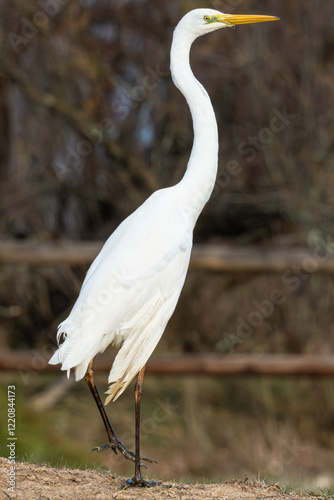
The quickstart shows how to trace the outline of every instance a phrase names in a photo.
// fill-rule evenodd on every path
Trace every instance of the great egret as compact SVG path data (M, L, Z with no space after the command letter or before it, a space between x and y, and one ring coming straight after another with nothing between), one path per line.
M192 43L197 37L218 29L243 24L271 21L279 19L271 16L225 14L211 9L195 9L186 14L175 28L171 50L171 72L174 83L187 100L192 116L194 132L194 142L185 175L177 185L155 192L133 213L121 224L109 238L87 272L78 298L68 318L59 325L57 336L59 347L50 360L51 364L61 363L61 369L69 371L74 368L76 381L84 378L95 399L108 434L109 444L95 449L99 451L107 447L135 462L135 473L128 485L152 486L160 483L144 481L141 474L141 460L155 461L147 457L141 457L139 447L140 419L140 404L145 365L158 342L176 306L186 275L191 254L193 229L199 215L210 196L216 179L218 156L218 135L215 115L207 92L194 76L190 68L189 54ZM109 344L120 347L109 375L109 387L105 404L118 398L136 375L135 395L136 443L134 453L126 448L118 439L111 426L94 382L92 366L94 357L105 350Z

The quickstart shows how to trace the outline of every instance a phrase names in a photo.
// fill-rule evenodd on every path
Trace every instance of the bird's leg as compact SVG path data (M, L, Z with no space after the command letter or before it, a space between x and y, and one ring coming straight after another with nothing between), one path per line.
M142 393L142 389L144 376L145 365L140 371L137 377L134 394L135 398L135 473L132 479L127 480L127 482L121 487L123 488L131 486L139 486L148 487L157 486L161 485L161 482L151 481L146 481L142 478L141 471L140 441L140 406Z
M109 444L99 447L93 448L92 452L96 450L99 452L107 448L111 448L116 455L120 451L124 456L126 458L135 462L135 454L126 447L117 437L111 425L100 397L98 390L94 381L92 366L94 359L89 364L85 377L85 380L93 396L100 413L108 435L109 440ZM149 462L156 462L155 460L148 457L140 457L140 459Z

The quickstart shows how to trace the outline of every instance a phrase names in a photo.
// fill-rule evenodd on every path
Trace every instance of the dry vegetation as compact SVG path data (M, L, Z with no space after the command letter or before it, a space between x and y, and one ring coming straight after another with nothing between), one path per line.
M176 183L183 174L192 142L191 122L185 101L169 80L169 50L173 26L186 10L204 5L202 1L83 1L54 2L57 11L45 11L38 1L13 0L1 3L0 108L0 239L71 240L105 240L122 219L137 207L154 189ZM327 254L332 253L333 235L334 139L332 102L334 90L332 2L302 1L246 0L242 2L214 0L207 5L231 12L274 14L283 18L279 23L220 31L196 42L192 55L193 70L212 96L220 132L220 168L217 187L197 226L195 241L206 242L308 245ZM287 268L287 275L217 275L194 271L188 276L181 302L159 347L160 351L189 352L250 352L331 353L334 347L333 278ZM198 389L185 382L182 407L189 408L190 436L201 434L205 422L224 422L227 430L216 440L213 432L207 434L208 452L217 454L220 469L232 462L241 473L251 464L265 469L269 451L275 461L284 443L296 441L308 448L302 468L312 477L314 462L330 471L333 445L333 390L331 384L303 381L298 386L244 383L205 387L205 413ZM46 268L19 266L1 267L0 296L0 347L43 349L55 335L56 325L65 317L78 292L86 269L79 267ZM267 300L274 288L284 291L287 300L245 338L235 335L240 321L246 321L257 303ZM189 469L198 477L202 470L196 459ZM233 441L250 437L229 455ZM232 424L235 417L242 419L243 432ZM255 453L244 458L242 446ZM52 442L53 430L42 437ZM21 449L22 456L30 452L31 448Z
M320 497L315 497L310 494L286 493L276 486L266 486L263 482L241 481L232 481L220 484L199 484L193 485L173 482L168 484L169 487L158 487L151 489L121 489L125 482L125 478L116 477L110 473L88 470L57 468L20 463L16 463L17 495L13 495L8 489L6 478L8 471L8 465L5 459L0 459L0 488L7 498L21 498L27 500L71 500L95 498L101 500L117 499L122 500L148 499L152 500L164 498L183 500L217 499L222 500L260 500L270 498L293 500L311 500Z

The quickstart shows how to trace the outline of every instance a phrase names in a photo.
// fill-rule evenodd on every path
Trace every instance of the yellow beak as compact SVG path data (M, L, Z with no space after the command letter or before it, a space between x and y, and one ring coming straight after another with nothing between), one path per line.
M275 21L280 19L278 17L263 15L240 15L224 14L217 17L217 21L221 22L229 26L233 26L241 24L258 23L260 22Z

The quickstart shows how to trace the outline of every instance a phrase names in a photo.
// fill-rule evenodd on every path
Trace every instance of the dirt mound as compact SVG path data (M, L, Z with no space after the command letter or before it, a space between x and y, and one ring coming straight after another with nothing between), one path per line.
M275 486L267 486L262 483L254 483L248 480L227 482L222 484L198 484L194 485L184 484L173 484L168 489L161 487L150 489L134 488L120 489L126 479L114 475L110 472L91 470L72 470L64 468L60 469L26 463L15 463L15 475L10 476L10 466L7 459L0 457L0 482L1 498L6 498L30 500L88 500L92 498L101 500L108 499L130 500L139 498L152 500L163 498L190 500L205 499L236 500L258 500L272 498L285 499L311 500L315 497L284 493ZM10 488L10 479L15 480L15 493Z

